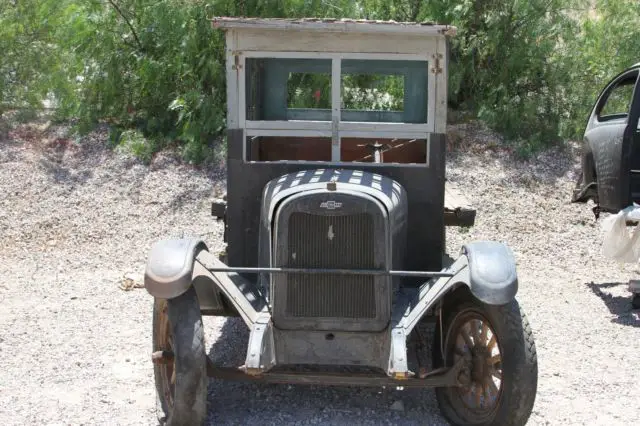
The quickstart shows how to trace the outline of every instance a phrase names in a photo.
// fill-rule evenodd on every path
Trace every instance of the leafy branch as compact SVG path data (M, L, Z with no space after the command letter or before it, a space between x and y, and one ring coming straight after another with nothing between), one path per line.
M130 29L135 40L137 45L138 45L139 50L144 51L144 48L135 30L135 29L129 20L118 5L112 0L107 0L122 18Z

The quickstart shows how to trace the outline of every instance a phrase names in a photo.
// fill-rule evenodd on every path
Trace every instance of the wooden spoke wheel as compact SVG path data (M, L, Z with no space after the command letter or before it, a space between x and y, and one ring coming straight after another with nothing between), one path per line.
M500 347L495 332L485 318L472 311L465 314L455 336L451 336L453 340L453 363L457 362L461 358L465 358L468 362L470 369L470 384L457 390L461 402L470 410L481 416L487 415L496 408L502 388L502 371Z
M482 303L469 294L463 300L457 299L447 305L443 320L443 342L437 332L434 348L434 367L451 366L462 358L465 362L465 368L461 378L465 386L441 388L436 388L436 396L443 415L454 425L526 425L534 405L537 388L537 357L532 333L526 317L515 300L504 306L490 306Z

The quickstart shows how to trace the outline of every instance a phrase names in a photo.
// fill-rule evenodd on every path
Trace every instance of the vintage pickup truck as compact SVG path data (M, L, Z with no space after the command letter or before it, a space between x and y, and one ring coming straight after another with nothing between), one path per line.
M213 18L213 25L226 33L227 123L227 196L225 202L213 205L215 214L224 220L226 248L224 264L200 239L160 240L150 250L145 277L146 290L154 297L153 356L160 420L168 425L201 424L206 420L208 377L282 383L352 386L435 387L441 411L453 424L522 425L528 420L536 397L538 371L535 346L530 326L517 301L518 280L514 255L506 245L491 241L469 242L452 258L445 252L445 226L472 226L476 212L445 183L448 52L448 40L457 30L445 25L350 20ZM207 355L201 315L240 316L250 331L244 365L231 367L215 365Z

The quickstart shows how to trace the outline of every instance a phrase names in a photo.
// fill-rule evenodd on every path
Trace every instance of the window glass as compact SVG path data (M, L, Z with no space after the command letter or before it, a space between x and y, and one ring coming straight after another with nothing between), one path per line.
M599 115L601 117L625 115L628 114L633 96L633 92L635 84L636 78L635 77L621 81L617 86L616 85L610 93Z
M310 120L331 121L331 59L247 58L246 63L246 119L259 121L264 120Z
M427 123L428 87L428 62L424 61L368 60L350 60L344 59L342 63L341 88L341 97L342 121L367 122L384 122Z
M343 59L341 63L340 89L341 121L350 122L407 123L428 123L428 61L364 60ZM331 59L246 58L246 119L255 121L270 120L286 121L293 120L331 121L332 98L332 63Z
M287 84L287 108L314 109L331 109L331 73L307 73L293 72L289 74Z
M398 111L402 112L404 108L404 75L360 74L348 74L342 76L341 92L342 100L342 109L351 110L376 111Z

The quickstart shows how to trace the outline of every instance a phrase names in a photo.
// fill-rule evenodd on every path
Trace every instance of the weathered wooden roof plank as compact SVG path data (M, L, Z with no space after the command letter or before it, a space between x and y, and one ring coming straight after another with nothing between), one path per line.
M428 35L441 35L452 36L456 34L456 27L448 25L443 25L430 22L405 22L370 20L342 19L298 18L255 18L233 17L215 17L211 19L213 27L226 29L247 28L282 30L295 30L332 32L330 31L345 32L393 33Z

